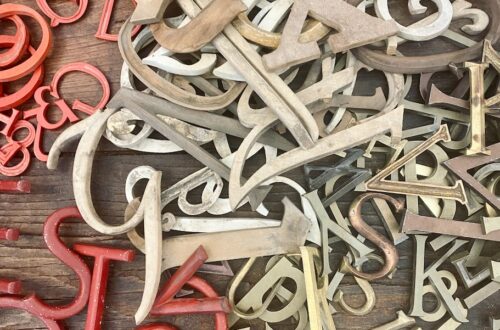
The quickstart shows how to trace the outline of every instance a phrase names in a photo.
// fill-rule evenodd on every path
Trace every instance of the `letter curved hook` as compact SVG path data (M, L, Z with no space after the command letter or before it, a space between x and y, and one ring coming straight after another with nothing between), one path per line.
M227 296L233 313L239 317L243 319L254 319L260 317L267 309L270 304L277 294L286 277L280 278L276 284L272 288L270 293L260 307L250 313L247 313L239 309L238 308L234 298L237 287L240 285L243 279L257 259L256 257L250 257L247 261L235 276L232 280L228 287Z
M454 11L453 15L453 19L468 18L472 20L472 23L462 26L461 29L464 32L471 35L477 35L484 31L487 27L490 21L489 17L484 11L477 8L471 8L472 4L466 1L462 0L457 0L454 2L454 6L457 5L458 10ZM458 4L462 5L459 8Z
M104 110L98 110L91 116L72 126L61 134L56 140L49 153L47 167L54 170L57 166L57 163L62 147L70 141L81 137L76 151L73 172L73 189L76 203L86 223L98 232L109 235L116 235L125 233L136 227L143 220L144 210L144 204L141 203L136 213L128 222L121 225L115 226L110 225L103 221L97 213L93 204L90 192L91 177L93 161L97 146L106 128L107 119L117 110L112 108L108 108Z
M333 299L333 302L338 305L347 313L351 315L360 316L366 315L372 311L376 302L375 294L372 287L368 281L355 276L354 279L362 291L365 296L365 302L362 306L358 307L353 307L348 304L344 299L344 293L342 290L338 290Z
M344 299L344 293L340 288L333 298L333 302L337 304L345 311L351 315L360 316L366 315L372 311L376 303L376 298L375 293L369 281L358 277L354 275L354 279L360 288L363 292L365 296L365 302L362 306L358 307L353 307L348 304ZM384 261L381 257L375 254L369 254L364 257L359 259L360 263L356 265L357 269L361 271L362 264L369 260L373 260L378 262L383 265ZM392 277L391 273L388 277Z
M397 25L400 31L398 35L408 40L421 41L432 39L442 34L449 26L452 20L453 14L453 7L449 0L432 0L438 8L439 13L436 19L432 22L424 26L412 27L405 27L396 22ZM376 0L374 5L377 16L386 20L393 20L393 18L389 11L387 0Z

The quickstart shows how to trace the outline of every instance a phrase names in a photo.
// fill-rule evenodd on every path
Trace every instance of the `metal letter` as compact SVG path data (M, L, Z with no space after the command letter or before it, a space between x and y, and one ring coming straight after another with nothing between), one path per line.
M466 155L473 155L479 153L488 155L492 153L485 148L485 119L484 84L484 70L488 68L489 65L483 63L479 64L471 62L466 62L465 67L469 70L470 86L470 103L472 138L470 146L466 151Z
M467 199L462 181L458 180L453 187L447 187L424 184L416 182L405 182L391 181L384 179L389 175L422 153L430 147L440 141L450 141L449 133L446 125L442 125L438 131L434 135L406 154L401 158L386 167L366 182L366 186L367 190L371 190L389 193L396 193L420 196L430 196L438 198L446 198L456 200L463 204L467 204Z
M414 214L406 210L402 225L402 232L407 234L424 233L433 233L449 235L460 237L478 239L483 240L500 241L500 231L496 231L489 234L483 234L482 224L480 224L461 221L449 220L423 216Z
M340 268L340 271L353 274L368 281L379 279L386 276L396 268L399 257L397 250L394 245L390 243L387 239L370 226L366 224L361 215L361 208L363 203L368 200L374 198L378 198L383 199L393 204L397 212L400 212L404 206L403 202L385 194L375 193L366 193L359 196L351 203L349 214L349 219L353 227L361 234L382 250L385 256L385 263L379 271L372 273L366 273L358 270L351 265L346 257L343 258Z

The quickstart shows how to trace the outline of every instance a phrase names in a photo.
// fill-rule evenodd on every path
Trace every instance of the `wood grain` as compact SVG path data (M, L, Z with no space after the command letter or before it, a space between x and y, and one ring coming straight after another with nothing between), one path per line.
M71 182L72 167L75 145L63 154L57 171L48 171L43 163L34 160L24 177L32 182L32 193L28 195L0 195L0 225L20 228L22 235L18 242L0 242L0 276L20 279L23 283L23 294L34 292L51 304L63 304L70 301L78 288L75 274L49 253L41 237L43 224L47 216L58 208L74 204ZM126 204L124 190L126 174L136 166L149 165L163 172L162 185L163 189L202 167L184 152L166 155L142 154L127 150L119 150L103 139L99 147L94 164L92 188L94 202L98 213L115 224L121 223ZM54 30L55 46L46 64L46 82L50 81L56 70L64 64L79 61L87 61L102 70L110 82L113 92L117 92L122 61L116 43L99 40L94 37L103 5L103 1L90 1L88 10L81 20L71 25L61 25ZM412 241L408 240L397 247L401 258L393 280L385 279L372 283L378 300L375 309L366 316L351 316L341 313L333 315L337 329L367 329L395 319L396 310L409 310L413 264ZM112 263L102 329L133 329L135 312L140 302L144 285L144 256L140 252L132 263ZM98 234L87 225L76 220L61 227L62 238L68 245L77 242L111 245L122 248L132 248L125 235L111 237ZM99 90L94 80L81 74L71 74L64 81L61 94L70 101L77 97L90 104L100 99ZM500 297L498 292L469 312L469 323L463 328L480 329L488 328L488 316L500 317ZM1 310L0 315L0 329L39 329L43 326L28 314L14 310ZM181 329L200 330L213 329L213 316L191 316L165 317L158 319L171 322ZM270 193L265 205L272 210L270 217L280 218L282 210L280 199L287 196L298 205L298 195L278 184ZM116 33L123 22L133 11L132 0L116 0L111 32ZM352 278L348 276L341 284L347 303L353 306L362 305L364 297ZM368 73L358 80L355 93L368 96L376 84L383 82L383 76L376 73ZM229 277L200 274L211 283L219 294L224 295ZM264 262L260 259L242 285L242 289L248 288L262 276ZM54 1L52 5L57 12L68 15L78 7L70 1ZM68 329L84 329L85 312L63 322ZM384 229L371 206L367 205L364 219L378 230ZM340 245L335 245L331 256L332 266L336 268L346 250ZM302 169L297 169L286 174L305 187ZM353 194L344 197L338 204L345 213ZM47 151L58 133L48 133L44 146ZM247 172L255 171L264 160L260 158L248 165ZM294 329L292 321L272 327L279 330ZM251 329L264 329L264 325L258 321L250 321ZM474 290L465 291L461 286L455 296L463 298ZM230 262L234 271L240 268L244 260ZM434 303L427 295L424 299L426 308L431 309ZM237 216L252 216L250 209L243 209ZM439 255L429 251L425 259L429 262ZM33 0L21 0L14 2L34 6ZM438 85L446 91L446 80L439 78ZM430 43L436 47L454 47L446 43ZM437 326L418 322L424 330ZM326 165L334 160L333 156L320 161ZM427 49L416 44L415 52ZM446 263L448 269L458 276L450 264ZM411 95L414 99L417 88L415 84ZM169 211L180 212L174 206ZM490 250L499 248L493 245Z

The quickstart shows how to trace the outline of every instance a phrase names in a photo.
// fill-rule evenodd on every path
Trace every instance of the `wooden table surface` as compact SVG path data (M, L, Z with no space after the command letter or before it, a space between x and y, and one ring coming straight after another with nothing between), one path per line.
M41 161L34 159L24 177L32 182L32 193L25 195L0 195L0 227L15 227L20 229L22 235L17 242L0 242L0 277L17 278L23 282L23 294L35 293L49 304L62 305L71 302L78 289L77 276L48 251L42 237L42 227L47 216L59 208L74 205L71 177L74 152L76 144L72 144L62 155L58 169L50 172ZM92 197L98 212L108 223L121 223L126 203L124 190L127 173L138 165L149 165L163 172L163 190L202 166L183 152L163 155L147 154L116 148L103 138L94 162L92 182ZM94 38L104 1L89 1L89 7L83 19L73 24L60 26L54 29L54 48L46 64L45 82L49 82L57 69L67 63L82 61L95 65L107 76L114 93L118 89L122 60L116 43ZM367 329L395 319L397 310L409 311L412 286L413 260L412 243L411 239L398 246L400 261L393 279L383 279L372 283L377 299L376 308L366 316L350 316L341 312L333 316L338 329ZM129 263L114 262L111 267L102 329L134 329L133 316L140 302L144 283L144 257L138 250L135 260ZM112 237L99 234L82 222L73 220L62 226L61 237L67 245L81 242L125 248L133 248L124 234ZM95 102L100 99L100 91L95 81L83 74L75 73L68 76L64 81L61 94L69 103L76 98L88 102ZM500 317L500 294L496 293L469 312L469 323L462 329L482 329L488 327L488 316ZM40 322L26 313L16 310L3 310L0 314L0 329L32 329L43 328ZM159 318L186 330L213 329L213 316L180 316ZM272 210L270 216L277 219L281 216L280 200L286 195L297 203L299 197L284 186L278 185L272 190L265 204ZM341 286L349 303L355 306L363 304L364 296L351 277L346 277ZM132 1L117 0L113 16L112 32L118 32L119 26L133 10ZM383 83L383 74L371 73L357 85L358 90L372 91L377 84ZM214 286L220 295L224 295L230 277L200 274ZM263 261L259 261L242 285L241 290L247 290L262 275ZM63 322L68 329L83 329L86 315L86 310ZM68 1L58 1L52 6L62 13L71 13L77 6ZM365 220L380 230L383 228L372 209L367 206ZM346 250L336 244L332 254L332 266L336 267ZM286 175L304 185L302 170L297 168ZM48 132L43 146L47 152L59 132ZM341 209L346 210L353 196L349 194L340 201ZM427 311L436 305L431 297L424 296ZM430 324L418 321L422 329L434 329L441 323ZM471 292L460 286L455 297L464 297ZM263 322L250 321L251 329L264 329ZM291 322L272 327L276 329L295 329ZM4 1L14 2L36 7L34 0ZM427 251L426 263L430 263L438 254ZM233 270L237 272L243 261L230 262ZM438 80L443 86L451 84L443 77ZM443 268L452 271L458 279L457 273L447 263ZM420 44L414 44L414 52L422 51ZM249 210L242 210L238 215L250 215ZM498 245L491 244L488 250L498 250ZM250 166L249 171L256 169L257 163ZM331 156L324 163L332 162ZM179 211L172 207L171 212Z

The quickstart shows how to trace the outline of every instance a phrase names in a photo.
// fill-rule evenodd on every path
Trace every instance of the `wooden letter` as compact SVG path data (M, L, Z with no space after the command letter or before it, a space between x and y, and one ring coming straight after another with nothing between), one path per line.
M295 2L285 26L279 47L271 53L263 56L264 65L271 71L276 71L294 65L306 62L313 59L319 58L321 53L316 41L304 43L299 43L299 36L305 20L308 15L339 31L328 38L328 44L334 53L343 52L349 49L381 40L400 32L394 21L385 21L367 14L342 0L299 0Z

